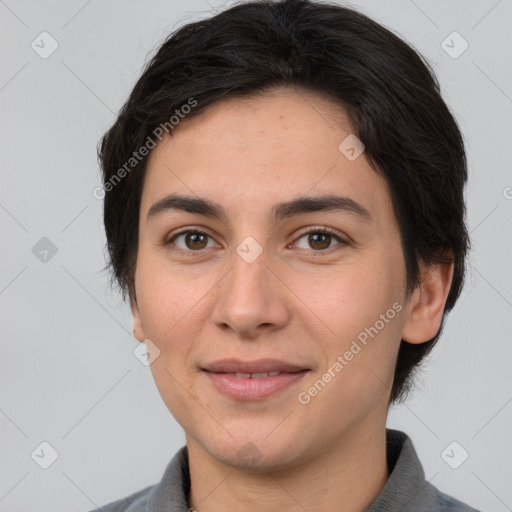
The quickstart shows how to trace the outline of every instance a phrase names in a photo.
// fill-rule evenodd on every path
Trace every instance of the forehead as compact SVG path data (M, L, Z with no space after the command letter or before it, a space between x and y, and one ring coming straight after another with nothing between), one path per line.
M387 185L371 167L363 154L354 160L349 160L339 147L352 133L352 127L342 106L329 99L301 90L278 89L266 95L246 98L234 98L218 102L197 116L181 122L172 136L163 138L149 156L142 198L141 215L145 214L154 202L171 193L178 193L210 198L215 202L223 204L228 212L246 208L249 204L254 212L280 202L307 195L327 195L337 193L350 197L376 211L391 208Z

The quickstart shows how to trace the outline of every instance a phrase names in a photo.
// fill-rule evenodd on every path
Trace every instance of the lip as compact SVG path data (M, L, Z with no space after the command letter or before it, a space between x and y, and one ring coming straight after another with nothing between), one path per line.
M201 369L214 373L263 373L276 371L289 373L298 372L305 370L310 370L306 366L275 359L261 359L253 361L244 361L237 359L222 359L204 365Z
M243 401L262 400L292 385L304 377L304 375L311 370L304 365L275 359L261 359L250 361L245 361L233 358L229 358L212 362L204 365L201 370L213 384L218 391L234 399ZM252 375L248 377L236 377L235 373L243 373L247 374L281 372L279 375L253 378Z
M236 377L234 374L221 372L218 373L205 370L201 370L213 384L218 391L236 400L243 401L253 401L262 400L294 384L304 377L305 374L309 373L309 370L304 370L292 372L285 372L275 376L255 378ZM274 370L266 370L268 372Z

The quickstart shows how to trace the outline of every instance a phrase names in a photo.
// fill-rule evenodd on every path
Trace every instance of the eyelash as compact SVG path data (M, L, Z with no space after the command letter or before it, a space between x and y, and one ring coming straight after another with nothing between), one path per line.
M301 233L300 236L295 240L297 241L306 236L312 234L323 234L332 236L338 243L333 247L327 248L329 249L317 250L311 249L311 252L323 254L327 253L330 254L338 246L348 245L349 242L340 237L336 232L326 226L309 229L311 230ZM211 239L213 238L206 232L192 228L184 229L174 234L168 241L164 242L165 247L171 245L178 236L189 234L200 234L205 235ZM177 248L177 251L189 253L194 253L201 254L205 249L194 250ZM308 249L300 249L304 251Z

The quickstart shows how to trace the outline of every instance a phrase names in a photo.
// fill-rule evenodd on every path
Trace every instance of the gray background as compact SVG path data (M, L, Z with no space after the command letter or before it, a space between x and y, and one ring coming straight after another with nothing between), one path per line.
M184 434L161 400L150 372L132 353L138 342L133 338L130 311L109 289L103 272L105 239L101 219L102 204L91 193L100 182L95 150L98 139L111 124L138 76L148 53L176 26L208 16L228 3L202 0L133 2L0 0L0 106L1 110L0 279L1 350L0 367L0 511L84 511L158 482L169 459L184 442ZM512 511L512 382L510 375L512 352L511 229L512 195L510 166L512 87L510 62L512 7L511 0L451 1L402 0L360 1L351 4L405 37L435 65L445 98L462 126L469 155L468 220L473 246L467 283L461 299L448 320L444 335L418 380L418 389L407 403L391 410L388 425L410 433L425 468L426 477L442 490L486 511ZM30 455L45 440L58 452L58 459L47 469L40 468ZM455 440L470 456L458 469L452 469L440 455ZM470 44L467 50L455 59L447 53L441 43L455 30ZM33 40L48 51L51 42L40 43L40 32L48 31L60 46L45 60L30 47ZM31 250L45 236L58 248L42 262ZM456 37L446 40L453 54L462 50L464 42ZM40 461L50 452L39 449Z

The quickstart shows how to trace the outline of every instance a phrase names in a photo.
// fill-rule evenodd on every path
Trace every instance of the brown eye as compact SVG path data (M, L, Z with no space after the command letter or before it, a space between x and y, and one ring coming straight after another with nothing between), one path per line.
M309 234L308 238L308 242L312 248L320 250L324 250L329 248L331 241L332 237L330 234L322 233L312 233L314 234Z
M196 250L205 248L207 243L207 235L198 233L187 233L185 237L185 245L192 250Z
M302 235L294 245L296 245L301 249L311 250L312 248L316 252L326 252L338 245L343 246L349 244L336 233L325 227L326 228L318 228L307 232ZM300 242L302 240L306 240L302 244L302 248ZM337 243L332 244L333 241Z
M198 231L192 231L188 230L178 234L171 238L167 244L174 244L180 249L184 251L199 251L203 249L208 248L208 242L211 237L205 233Z

